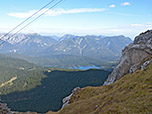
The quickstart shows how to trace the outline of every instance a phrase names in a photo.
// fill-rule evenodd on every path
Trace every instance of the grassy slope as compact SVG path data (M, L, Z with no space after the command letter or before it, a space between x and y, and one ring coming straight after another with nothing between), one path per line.
M142 71L139 70L132 74L129 74L124 77L115 83L111 85L98 87L89 87L82 89L82 90L79 94L75 94L72 98L70 102L72 103L66 107L55 114L152 114L152 64L150 64L147 68ZM52 114L52 112L48 112L48 114Z

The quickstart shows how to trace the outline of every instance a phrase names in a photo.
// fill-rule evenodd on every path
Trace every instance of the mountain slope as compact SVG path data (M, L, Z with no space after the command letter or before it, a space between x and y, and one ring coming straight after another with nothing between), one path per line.
M29 56L14 54L7 54L5 55L10 56L16 58L22 59L35 64L45 67L51 67L64 68L68 68L66 69L82 66L99 66L104 69L110 68L111 70L112 68L112 67L115 63L115 61L111 61L99 59L83 56L65 55L58 55L42 56L36 56L38 57L33 56Z
M11 44L0 39L0 53L8 53L14 50L15 46L14 46Z
M97 86L101 85L106 79L110 72L102 70L89 70L85 71L75 70L57 70L49 69L46 73L45 71L46 77L46 78L41 81L41 85L34 88L30 90L21 92L16 92L11 94L5 95L0 96L2 101L8 104L8 105L12 110L23 111L34 111L44 113L50 110L55 111L59 110L61 108L62 104L62 100L63 98L71 93L72 89L76 87ZM101 73L102 75L102 76L100 75Z
M129 73L133 73L134 72L139 68L140 68L140 66L141 62L147 58L152 56L152 30L149 30L145 32L140 34L140 35L136 37L134 42L131 44L125 47L126 48L122 51L122 55L119 62L118 63L115 67L113 71L104 84L105 85L107 85L112 83L118 80L125 75Z
M18 34L15 36L6 41L8 43L12 45L13 46L15 46L11 49L9 49L9 52L14 53L25 54L30 55L28 54L32 55L36 54L45 49L53 44L57 42L57 40L55 40L53 36L42 36L38 34L34 33L32 34ZM12 35L8 36L2 39L4 40L4 41L10 37ZM0 35L2 35L1 33Z
M5 55L0 55L0 88L0 95L20 91L28 90L37 86L41 84L41 79L45 77L44 73L43 75L43 70L45 70L41 67L39 67L34 64L29 63L23 60L4 56Z
M14 47L8 51L10 52L19 54L34 55L38 56L45 55L45 56L52 55L70 55L85 56L97 58L112 59L119 58L122 49L127 45L132 42L130 38L123 36L109 36L111 37L103 36L97 36L93 35L79 36L69 35L65 35L58 40L56 40L55 36L42 36L38 34L34 33L32 34L18 34L12 38L7 41L9 43ZM2 39L2 40L6 41L5 40L10 36L8 36Z
M117 75L121 72L128 71L120 77L119 78L113 77L118 79L113 81L112 84L98 87L88 87L80 89L74 92L69 102L69 105L57 112L49 112L46 114L129 114L151 114L152 112L152 62L151 47L152 35L152 31L148 31L146 32L141 34L137 37L135 39L134 43L129 45L131 50L132 51L128 53L135 52L130 55L126 52L122 57L120 61L115 67L114 72L115 70L117 71L116 75ZM131 66L132 65L135 67L131 67L130 74L129 75L128 69L125 69L127 65ZM138 60L134 62L136 63L137 61L137 64L132 64L133 60ZM122 51L128 50L128 46ZM132 58L130 59L126 59L127 57ZM128 64L123 64L123 62L127 63ZM111 77L108 79L111 80ZM124 59L122 58L125 57Z
M108 37L104 37L102 40L103 45L113 52L114 53L119 56L120 56L121 52L124 48L126 46L132 42L130 38L129 37L121 36L123 35L119 36L114 36Z
M106 86L97 87L97 88L90 87L84 88L80 90L75 92L72 96L70 100L70 104L58 112L56 113L59 114L77 114L81 113L86 114L108 114L106 113L113 114L125 114L130 113L137 114L141 113L142 114L152 113L152 59L152 30L149 30L145 32L136 37L134 43L129 45L123 50L121 59L120 59L119 63L115 66L114 70L108 78L108 79L105 83Z
M108 71L94 69L85 71L77 70L69 70L51 69L40 67L23 60L9 57L0 54L0 102L4 102L7 103L10 108L14 110L23 111L28 111L26 110L41 112L46 112L50 110L54 110L55 111L60 109L62 105L62 100L65 96L69 95L72 89L78 86L83 87L85 87L89 85L92 86L98 86L103 83L106 79L110 72Z
M80 36L66 35L64 36L63 36L59 42L51 46L44 51L46 53L50 55L54 54L55 55L65 54L70 55L85 56L97 58L103 58L105 59L107 57L112 59L112 58L120 56L120 53L123 48L127 45L132 42L131 39L123 36L104 37L100 36L88 36L90 35L84 36Z
M0 53L4 53L9 55L12 54L12 56L18 58L23 57L20 59L23 59L36 64L41 65L45 67L62 67L66 68L76 66L87 66L92 65L108 67L110 62L114 62L119 60L121 54L121 50L127 45L132 42L130 38L123 36L113 36L109 37L105 36L101 36L89 35L83 36L65 35L59 39L58 37L52 36L42 36L38 34L34 33L32 34L18 34L14 37L8 40L5 44L5 46L0 46ZM4 39L2 40L6 40L6 38ZM103 64L107 64L106 66Z
M28 54L26 55L31 54L29 55L37 54L48 47L57 42L55 39L50 36L50 37L38 35L39 34L28 34L24 36L26 37L14 45L17 47L18 47L18 53L24 54Z
M88 87L81 90L82 91L77 93L77 92L73 95L71 99L70 104L63 109L56 113L55 114L105 114L128 114L126 113L135 114L145 114L152 113L152 66L152 62L149 66L142 71L139 70L132 74L128 74L118 81L117 82L110 85L98 87ZM53 113L49 112L46 114L51 114Z

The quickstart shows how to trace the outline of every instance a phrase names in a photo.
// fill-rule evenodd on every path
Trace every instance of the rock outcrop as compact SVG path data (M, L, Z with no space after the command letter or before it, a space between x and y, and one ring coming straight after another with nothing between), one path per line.
M9 109L6 103L1 103L0 101L0 114L39 114L35 112L23 112L11 111L10 107ZM1 98L0 100L1 102Z
M141 65L141 70L142 70L146 69L144 68L147 67L147 65L149 65L152 61L152 59L148 60Z
M12 112L11 112L10 108L8 108L6 103L0 103L0 114L15 114L15 111L14 113Z
M139 36L135 37L135 39L133 43L128 46L126 46L124 50L122 52L122 58L121 56L120 60L118 64L117 63L113 71L109 76L107 80L107 81L104 82L104 85L108 85L113 83L121 78L125 75L129 73L133 73L134 72L139 68L141 67L141 62L143 62L146 58L150 57L148 58L152 57L152 30L149 30L145 32L140 34ZM150 62L152 61L150 60L149 60Z
M81 90L81 88L79 87L77 87L73 89L71 94L63 99L62 102L63 102L62 109L69 104L69 102L71 98L74 93Z

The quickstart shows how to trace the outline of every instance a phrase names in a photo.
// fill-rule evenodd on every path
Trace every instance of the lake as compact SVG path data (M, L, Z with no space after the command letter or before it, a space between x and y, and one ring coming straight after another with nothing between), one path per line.
M81 66L77 67L77 66L70 69L78 69L83 70L96 69L103 69L101 67L95 66Z

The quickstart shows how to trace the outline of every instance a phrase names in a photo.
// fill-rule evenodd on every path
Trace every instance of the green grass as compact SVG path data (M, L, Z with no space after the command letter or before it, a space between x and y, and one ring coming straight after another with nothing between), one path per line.
M149 64L147 68L142 71L139 70L132 74L128 74L118 81L112 84L107 86L95 87L87 87L85 88L78 94L73 95L70 102L70 105L59 111L55 114L151 114L152 112L152 64Z

